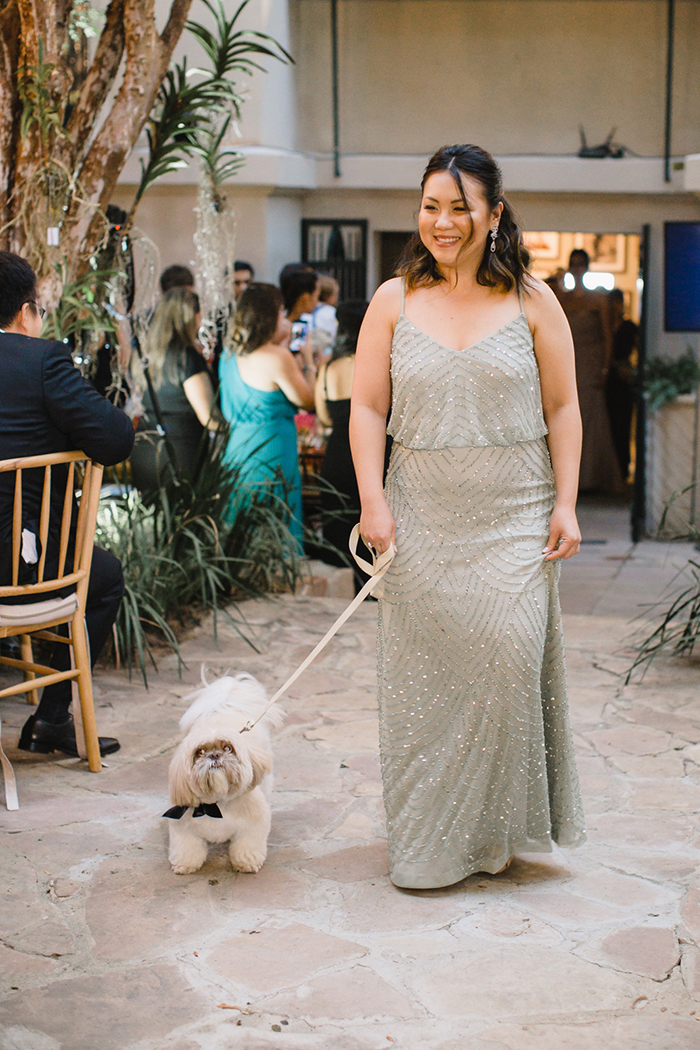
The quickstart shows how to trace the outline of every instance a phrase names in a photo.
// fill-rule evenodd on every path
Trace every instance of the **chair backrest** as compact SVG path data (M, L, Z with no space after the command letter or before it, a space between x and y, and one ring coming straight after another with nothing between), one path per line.
M72 451L0 461L0 473L15 472L15 480L12 525L12 550L11 585L0 586L0 598L43 593L75 585L82 605L90 569L101 486L103 467L89 459L84 452ZM23 536L23 475L25 471L43 468L44 472L39 515L37 583L19 584L20 557L27 538ZM58 544L57 570L48 580L45 576L52 503L52 468L66 464L65 492L61 494L62 506ZM78 511L72 544L71 537L76 502ZM82 480L78 479L76 467L84 463ZM61 487L65 475L62 470Z

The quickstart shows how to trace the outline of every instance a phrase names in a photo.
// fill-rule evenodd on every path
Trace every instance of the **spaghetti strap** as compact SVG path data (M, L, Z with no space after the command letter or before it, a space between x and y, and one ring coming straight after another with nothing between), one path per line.
M521 312L525 312L524 309L523 295L522 290L522 286L519 286L518 291L519 296L519 300Z
M401 280L401 307L400 305L401 314L404 314L405 306L405 278L402 277Z

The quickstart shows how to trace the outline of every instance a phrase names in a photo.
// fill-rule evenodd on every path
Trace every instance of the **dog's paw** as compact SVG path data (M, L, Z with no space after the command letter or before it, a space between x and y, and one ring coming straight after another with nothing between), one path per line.
M230 858L233 869L241 872L250 873L257 873L262 867L266 858L266 851L258 851L248 848L234 850L230 851Z
M195 865L177 864L179 865L172 864L172 870L175 874L182 875L191 874L199 871L202 865Z

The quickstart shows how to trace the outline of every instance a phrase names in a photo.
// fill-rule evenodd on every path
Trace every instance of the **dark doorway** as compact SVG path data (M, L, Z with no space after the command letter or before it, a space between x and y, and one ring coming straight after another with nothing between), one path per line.
M354 220L302 219L302 260L318 271L330 274L338 281L340 288L339 295L340 301L366 298L367 246L367 220Z
M404 248L411 236L413 231L382 231L379 235L380 241L379 276L380 284L395 276L396 268Z

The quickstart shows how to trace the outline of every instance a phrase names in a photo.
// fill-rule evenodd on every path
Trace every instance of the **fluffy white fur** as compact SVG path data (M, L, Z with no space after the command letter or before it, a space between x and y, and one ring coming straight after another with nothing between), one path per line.
M258 716L266 703L266 694L260 683L250 675L242 674L233 677L225 676L205 686L189 696L193 701L179 722L184 736L173 756L169 770L170 799L173 805L193 807L203 803L218 803L222 819L205 816L195 818L189 809L180 819L169 819L170 846L169 859L175 874L187 874L199 870L206 859L209 842L230 842L229 855L233 869L245 872L258 872L266 858L270 819L270 796L272 788L272 757L270 729L280 725L285 714L275 705L250 732L240 733L244 726Z

